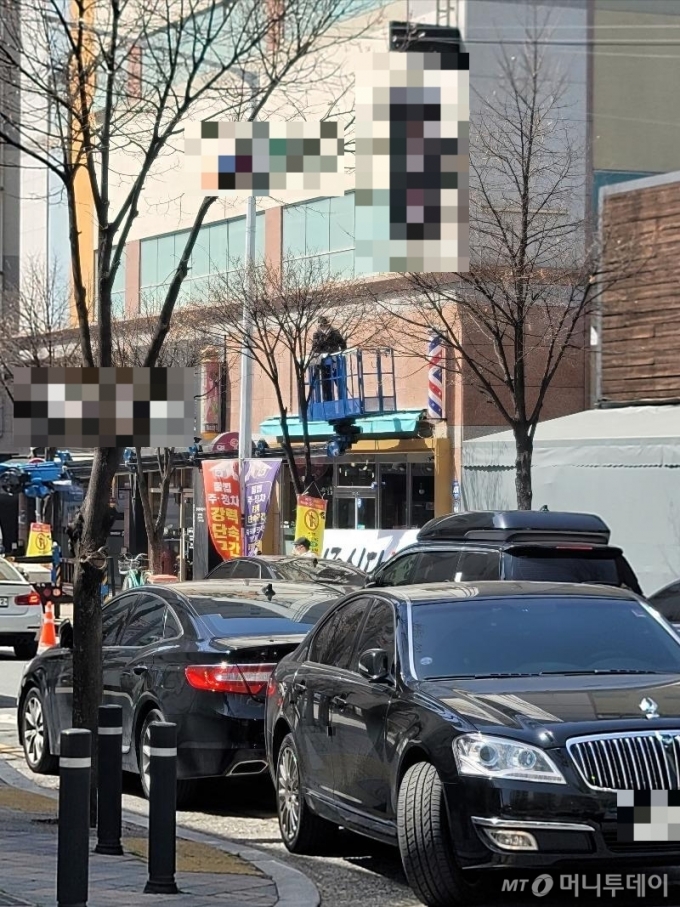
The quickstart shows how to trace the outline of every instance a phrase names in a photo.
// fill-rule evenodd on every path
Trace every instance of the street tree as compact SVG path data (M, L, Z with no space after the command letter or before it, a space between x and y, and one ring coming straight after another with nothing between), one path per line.
M516 449L515 480L518 509L532 509L532 459L535 432L549 391L561 366L585 346L587 319L603 293L624 278L623 257L618 254L616 264L602 256L602 243L591 238L586 203L585 155L562 71L552 62L548 27L539 25L528 30L523 44L500 48L498 77L490 94L477 93L470 125L469 185L470 271L456 273L408 273L406 302L398 306L383 301L400 335L419 339L418 347L426 351L428 338L438 334L449 348L443 367L461 373L464 383L480 392L513 431Z
M61 181L68 207L71 281L82 367L113 365L112 290L135 219L146 209L153 182L168 174L187 119L251 119L279 104L304 97L325 74L324 61L336 45L352 38L349 29L334 26L351 16L354 0L241 0L237 3L207 0L22 0L18 16L16 0L0 0L5 37L0 48L0 76L14 101L0 110L0 142L20 151ZM73 726L95 729L102 692L101 631L101 594L105 517L113 481L122 456L119 447L96 448L84 506L74 586ZM164 288L162 302L143 365L155 366L170 330L174 311L200 228L216 198L208 195L192 207L190 199L183 202L195 215L179 259ZM96 277L87 278L95 246ZM93 225L94 239L87 242Z
M242 349L262 372L274 391L281 425L282 445L296 494L308 493L319 496L314 486L308 413L310 398L309 374L318 366L320 356L313 341L324 318L350 348L358 342L370 343L375 323L367 318L368 302L364 293L358 292L353 281L342 280L339 275L329 275L328 266L323 260L309 258L286 264L281 270L270 264L241 268L213 280L210 290L210 320L199 320L197 327L229 356L236 357ZM302 464L290 432L290 387L301 430Z

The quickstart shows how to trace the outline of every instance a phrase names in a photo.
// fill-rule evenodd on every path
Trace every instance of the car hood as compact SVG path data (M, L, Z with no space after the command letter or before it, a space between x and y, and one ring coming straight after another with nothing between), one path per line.
M680 675L675 674L575 676L436 681L424 681L419 684L420 692L435 699L480 731L501 733L561 745L568 737L583 733L596 733L628 729L680 728ZM648 719L640 703L648 697L656 703L659 718Z

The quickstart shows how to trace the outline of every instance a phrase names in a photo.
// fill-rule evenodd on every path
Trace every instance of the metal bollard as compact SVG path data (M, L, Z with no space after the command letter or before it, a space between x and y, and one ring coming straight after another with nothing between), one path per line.
M98 746L98 837L95 852L100 854L117 855L124 854L121 842L122 814L122 707L115 705L104 705L99 707Z
M89 827L91 756L91 733L86 729L69 729L60 732L58 841L57 896L58 907L86 907L88 898L89 864Z
M143 893L164 894L178 894L178 889L175 880L176 854L176 789L177 767L177 726L172 722L152 722L150 726L150 755L148 854L148 879Z

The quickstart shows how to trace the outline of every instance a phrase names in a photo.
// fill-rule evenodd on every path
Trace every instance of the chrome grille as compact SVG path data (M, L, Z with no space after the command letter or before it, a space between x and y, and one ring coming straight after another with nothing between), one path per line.
M665 731L646 731L635 733L615 733L573 738L567 742L567 749L580 775L589 787L600 790L661 790L680 789L680 730Z

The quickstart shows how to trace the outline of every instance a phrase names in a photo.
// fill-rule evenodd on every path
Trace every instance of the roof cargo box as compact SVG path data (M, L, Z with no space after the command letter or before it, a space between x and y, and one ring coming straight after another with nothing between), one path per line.
M429 521L420 530L417 537L419 542L472 540L504 542L551 542L568 541L597 545L608 545L611 533L608 527L601 518L595 515L582 513L537 511L471 511L441 516Z

